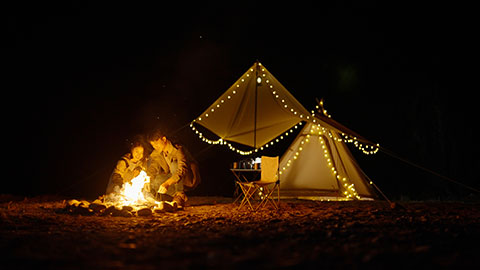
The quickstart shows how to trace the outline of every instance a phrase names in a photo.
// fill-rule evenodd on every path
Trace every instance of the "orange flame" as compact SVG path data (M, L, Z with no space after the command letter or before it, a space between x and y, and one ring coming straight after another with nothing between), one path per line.
M144 206L157 206L159 203L149 194L148 189L150 182L150 178L143 169L139 174L129 182L124 183L119 192L115 192L107 195L105 198L106 203L116 206L130 206L135 209Z

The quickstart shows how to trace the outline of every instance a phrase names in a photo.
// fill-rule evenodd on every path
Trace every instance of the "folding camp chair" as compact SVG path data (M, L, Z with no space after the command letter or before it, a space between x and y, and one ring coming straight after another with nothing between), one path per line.
M245 182L237 181L237 183L241 189L244 195L244 197L239 207L240 208L248 204L251 210L256 211L269 203L271 203L276 210L279 206L280 195L279 186L280 181L278 177L279 173L279 156L273 157L261 156L261 179L257 181ZM260 201L256 207L253 206L252 202L255 195L259 195ZM275 190L277 188L277 200L272 196Z

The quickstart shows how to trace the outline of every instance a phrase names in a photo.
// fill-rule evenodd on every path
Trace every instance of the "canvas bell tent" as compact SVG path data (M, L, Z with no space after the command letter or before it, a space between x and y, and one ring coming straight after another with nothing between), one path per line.
M287 150L283 155L280 162L280 187L283 197L303 198L314 199L330 199L334 200L349 199L371 199L376 197L368 179L355 160L345 143L345 137L341 135L346 133L341 133L334 129L330 129L321 121L317 119L316 123L310 122L305 125Z
M251 155L260 156L262 151L292 134L294 129L302 125L302 130L285 153L278 153L281 157L280 166L280 187L282 196L296 197L350 199L374 198L375 194L369 184L369 180L363 173L345 144L351 142L366 153L376 153L377 147L329 117L320 102L319 109L320 115L310 112L260 63L256 62L223 94L199 116L191 122L190 127L203 141L212 144L226 145L232 150L242 155ZM218 136L214 138L204 135L203 128Z

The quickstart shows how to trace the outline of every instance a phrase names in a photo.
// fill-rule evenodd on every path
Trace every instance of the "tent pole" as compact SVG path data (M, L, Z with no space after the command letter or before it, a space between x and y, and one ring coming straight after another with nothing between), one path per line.
M254 117L254 151L256 148L256 138L257 120L257 99L258 83L257 81L258 77L258 59L255 64L256 68L255 79L255 100Z

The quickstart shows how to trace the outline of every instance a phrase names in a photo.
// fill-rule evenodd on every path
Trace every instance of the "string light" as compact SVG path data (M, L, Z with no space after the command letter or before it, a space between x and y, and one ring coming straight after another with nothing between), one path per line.
M337 137L333 136L331 132L328 132L330 138L332 138L337 141L341 142L350 143L354 145L354 146L365 154L368 155L376 154L381 146L378 143L374 145L363 143L358 140L357 137L348 135L344 133L340 133L343 138L344 139ZM332 116L328 114L326 109L324 107L324 101L322 98L319 103L320 104L316 106L317 111L330 118ZM314 111L312 111L312 115L314 115ZM321 128L325 131L323 127Z
M339 139L339 140L344 142L353 144L354 146L365 154L368 155L376 154L379 150L380 146L378 143L374 145L373 145L362 143L355 137L352 137L346 134L342 133L343 140L341 139Z
M244 151L237 148L227 141L222 138L221 138L217 140L212 140L205 137L202 132L201 132L196 128L194 124L196 122L195 120L190 123L190 127L198 136L203 142L214 145L224 145L228 146L229 149L241 155L250 155L259 151L261 151L269 147L269 146L273 146L276 143L278 143L294 132L294 129L299 129L297 128L303 124L302 122L301 122L296 125L291 129L256 149L248 151Z
M323 99L321 99L319 103L320 104L316 106L316 109L320 112L325 116L329 118L331 118L331 114L330 116L327 111L323 106Z
M281 104L286 110L292 114L302 119L305 117L306 120L310 120L312 118L315 123L316 120L312 117L315 115L307 115L305 116L294 109L292 105L289 106L286 101L284 97L280 97L279 93L278 92L275 88L273 84L271 83L270 79L266 79L265 82L268 86L267 90L268 89L270 89L270 92L277 102L281 103ZM263 77L267 76L265 75L267 74L262 74ZM263 72L266 69L262 69Z
M223 106L225 102L231 100L236 96L237 92L237 91L234 87L228 94L226 100L224 99L220 99L216 104L212 104L212 106L208 109L207 109L205 114L200 116L192 122L192 123L196 121L202 121L202 116L206 118L208 118L208 117L222 106ZM229 88L232 88L234 84L236 88L240 88L242 84L246 82L245 77L250 77L249 73L254 71L252 67L251 69L246 72Z

